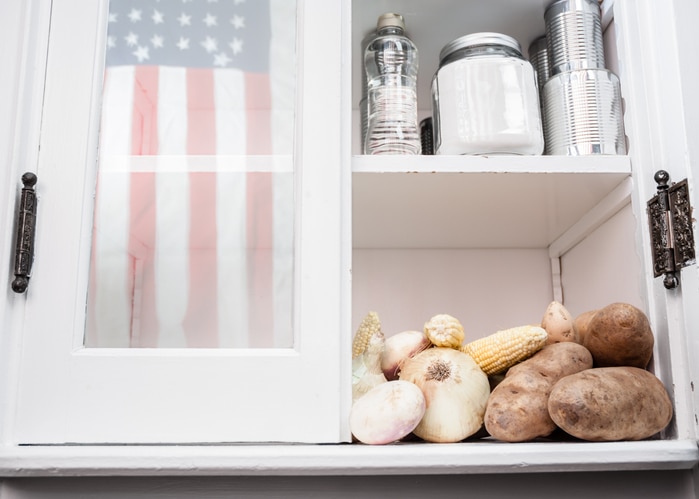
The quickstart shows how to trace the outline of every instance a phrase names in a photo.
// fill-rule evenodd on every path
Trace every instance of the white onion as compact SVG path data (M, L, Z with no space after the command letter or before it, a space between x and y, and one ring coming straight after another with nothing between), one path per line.
M455 349L444 347L434 347L421 352L405 362L400 374L400 380L410 381L421 389L426 400L426 410L424 416L413 432L417 436L429 442L458 442L474 434L481 429L486 406L490 391L488 378L469 355Z
M350 429L355 438L361 442L368 444L386 444L402 439L413 431L423 417L426 405L423 393L416 385L406 381L395 380L380 384L370 390L353 404L350 415Z
M398 379L401 368L404 362L418 353L426 349L431 345L430 341L424 332L411 330L401 332L389 337L385 341L385 346L381 364L382 371L387 380L394 380Z

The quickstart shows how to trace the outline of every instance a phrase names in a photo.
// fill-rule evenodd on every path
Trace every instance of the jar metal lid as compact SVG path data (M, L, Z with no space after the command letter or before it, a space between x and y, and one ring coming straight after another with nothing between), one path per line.
M451 54L459 50L464 48L485 45L499 45L508 47L513 49L521 54L521 44L514 38L504 34L492 32L480 32L466 35L458 38L445 45L440 52L440 62Z

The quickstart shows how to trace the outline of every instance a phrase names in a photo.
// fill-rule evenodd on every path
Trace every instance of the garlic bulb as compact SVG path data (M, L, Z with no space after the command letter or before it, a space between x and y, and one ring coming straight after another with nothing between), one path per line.
M444 347L459 348L463 343L465 335L463 327L457 318L447 314L439 314L432 317L424 326L424 331L426 335L433 344L438 347Z
M405 362L400 374L400 380L411 381L421 389L426 400L426 411L421 421L412 433L429 442L458 442L476 433L483 426L483 419L490 390L488 378L469 355L458 350L444 347L435 347L423 351Z
M383 372L387 380L397 380L403 363L409 358L431 346L431 342L427 337L424 332L408 330L410 331L403 331L388 337L385 342L385 348L381 364Z
M396 380L377 385L353 404L350 415L350 429L354 437L361 442L368 444L387 444L401 439L410 434L420 421L425 411L425 398L420 389L411 382Z

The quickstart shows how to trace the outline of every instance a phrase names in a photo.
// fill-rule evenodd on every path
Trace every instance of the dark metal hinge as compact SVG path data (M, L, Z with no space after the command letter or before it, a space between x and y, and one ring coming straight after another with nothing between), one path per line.
M36 224L37 202L36 194L34 190L34 186L37 181L37 176L29 171L22 176L23 185L17 219L17 231L15 252L14 279L11 286L13 290L18 293L22 293L26 291L31 273L31 269L33 261L35 229Z
M669 184L670 178L668 171L660 170L653 176L658 186L656 195L647 202L652 252L654 278L664 274L664 285L668 290L679 286L678 273L680 269L696 262L692 222L692 208L690 203L688 183L686 179L676 183Z

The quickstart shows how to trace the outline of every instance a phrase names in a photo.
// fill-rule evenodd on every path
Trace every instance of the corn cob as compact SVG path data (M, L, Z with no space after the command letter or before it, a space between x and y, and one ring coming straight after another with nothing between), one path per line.
M352 358L354 359L363 353L367 348L372 337L377 336L383 337L380 321L377 312L370 311L360 324L354 336L352 348Z
M526 325L500 331L462 346L459 350L470 355L487 375L498 374L519 362L531 356L544 346L548 336L545 330L538 326Z
M383 383L387 381L381 368L381 361L385 347L385 339L378 316L376 312L369 312L359 325L353 341L352 376L352 385L353 401L358 399L378 384Z
M432 317L424 326L424 332L432 344L439 347L459 348L461 346L465 336L464 329L458 319L447 314L439 314Z

